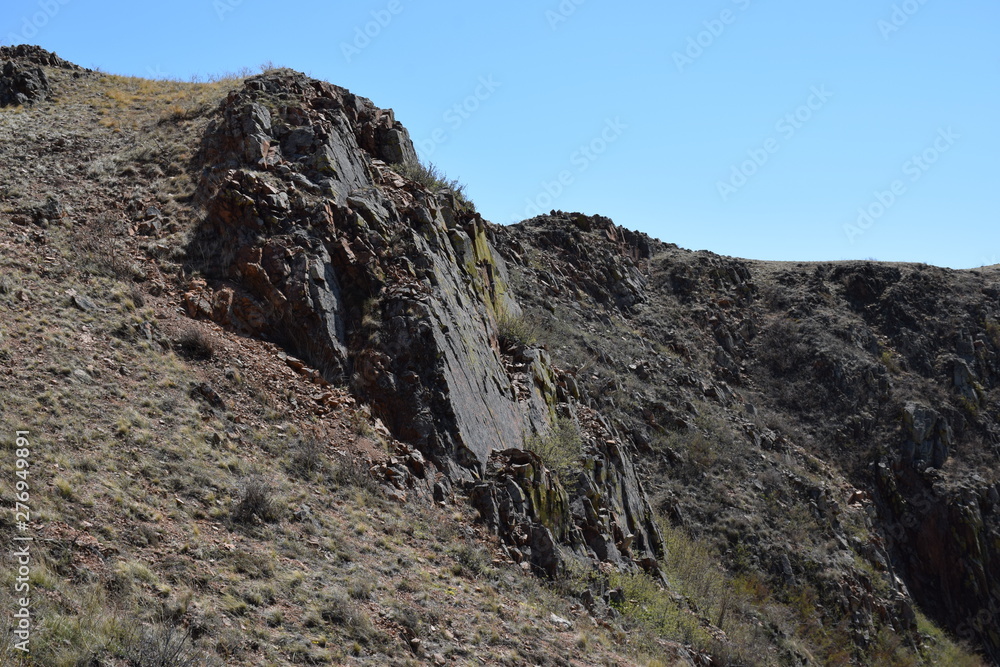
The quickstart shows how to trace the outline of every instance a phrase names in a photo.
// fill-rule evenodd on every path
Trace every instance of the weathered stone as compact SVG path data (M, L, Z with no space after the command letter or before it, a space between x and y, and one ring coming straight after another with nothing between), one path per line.
M81 310L87 312L96 310L97 306L92 300L87 297L77 294L73 294L71 297L72 304Z
M952 429L948 422L935 411L919 404L910 402L905 405L902 417L905 436L902 452L903 460L915 466L929 465L939 469L948 458L954 438Z
M24 63L30 63L46 67L52 67L80 72L89 71L61 58L54 53L34 45L21 44L9 46L0 46L0 60L14 60Z
M48 79L41 67L24 65L11 61L5 61L0 68L0 107L29 105L42 101L47 98L51 91Z

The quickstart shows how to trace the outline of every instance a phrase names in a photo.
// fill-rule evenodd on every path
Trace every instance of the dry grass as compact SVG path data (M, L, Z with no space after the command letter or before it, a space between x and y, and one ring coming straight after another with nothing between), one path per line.
M174 345L178 351L189 358L197 360L209 360L215 355L215 344L211 337L202 326L194 323L186 323L181 326L174 339Z
M217 79L207 83L192 83L160 79L151 79L113 75L104 75L100 80L100 96L95 105L103 114L102 125L113 130L120 130L126 127L136 129L151 121L159 123L168 122L174 123L207 113L227 91L240 85L244 77L237 75Z

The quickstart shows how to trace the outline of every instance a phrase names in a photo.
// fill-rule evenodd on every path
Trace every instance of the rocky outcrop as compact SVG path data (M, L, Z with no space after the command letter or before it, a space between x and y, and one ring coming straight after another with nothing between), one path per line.
M905 405L902 417L904 440L901 456L905 463L921 469L931 466L935 468L941 468L948 458L954 439L953 431L947 421L935 411L919 404L911 402Z
M916 599L961 640L983 646L994 663L1000 663L1000 487L975 478L957 486L950 486L940 474L920 472L901 461L895 464L884 462L878 466L877 484L883 504L884 519L881 523L890 552L905 574L908 587Z
M239 332L272 340L320 371L325 382L349 383L397 438L416 448L451 481L469 484L481 510L518 559L533 563L538 573L554 575L569 555L628 566L637 563L653 568L662 547L629 454L608 433L587 450L587 471L569 495L557 477L521 450L527 434L547 432L557 410L572 410L572 394L543 351L521 348L516 355L499 344L498 322L519 318L520 308L509 292L506 264L493 247L494 228L474 212L460 208L450 192L435 193L399 175L392 165L417 161L408 134L391 113L343 89L283 69L247 80L243 89L228 96L206 134L199 159L204 166L199 195L208 216L187 250L193 266L210 277L207 283L193 283L184 300L190 316L212 319ZM613 293L627 300L637 277L623 274Z
M45 100L50 96L52 91L49 79L43 68L58 68L72 71L74 78L87 71L59 57L54 53L45 50L37 46L28 45L0 46L0 107L32 105Z
M29 105L45 100L51 91L48 79L41 67L24 65L13 61L5 61L0 66L0 107Z
M0 46L0 60L19 61L24 64L29 63L40 66L57 68L79 72L89 71L60 57L54 53L35 45L20 44L22 45Z
M664 515L698 534L725 535L731 566L766 573L773 587L792 592L812 588L832 621L845 619L846 638L861 657L884 628L908 637L916 637L916 607L996 660L998 532L995 465L1000 439L995 413L1000 330L996 285L981 277L928 267L851 262L831 264L764 263L692 252L623 232L606 218L556 211L502 231L517 295L528 313L561 333L552 351L553 363L570 368L581 402L600 411L635 445ZM828 480L849 479L849 488L837 492ZM859 540L859 524L870 537Z
M635 563L649 572L659 572L658 559L664 556L661 538L635 470L619 439L614 438L600 423L599 416L585 408L579 408L576 422L584 435L584 446L578 472L562 480L544 467L540 458L530 451L510 450L491 453L484 480L471 484L470 499L487 525L503 538L508 554L514 562L528 564L539 574L554 576L562 572L565 563L573 557L584 560L591 559L624 567Z

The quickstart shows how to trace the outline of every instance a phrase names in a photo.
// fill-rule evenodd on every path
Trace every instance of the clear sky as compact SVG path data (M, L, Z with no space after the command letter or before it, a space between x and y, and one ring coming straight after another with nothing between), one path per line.
M0 43L34 42L82 65L120 74L187 79L273 62L336 83L394 110L410 131L422 157L463 182L485 218L505 224L552 208L608 215L619 224L689 248L760 259L917 261L958 268L1000 263L1000 170L1000 4L993 0L866 0L716 0L698 3L590 0L479 2L388 0L277 3L260 0L174 0L170 2L103 2L99 0L5 0L0 25Z

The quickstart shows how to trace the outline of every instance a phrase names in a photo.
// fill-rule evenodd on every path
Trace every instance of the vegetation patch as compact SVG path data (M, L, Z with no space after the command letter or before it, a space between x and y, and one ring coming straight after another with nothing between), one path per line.
M502 349L513 349L533 346L537 343L540 330L536 320L523 314L513 314L502 307L497 314L497 337Z
M242 485L239 498L232 510L232 519L238 523L248 524L257 522L272 523L278 521L281 517L283 509L276 498L272 485L261 476L255 475L245 479Z
M540 458L547 468L565 476L578 467L583 449L583 444L579 429L573 419L560 417L555 420L550 431L545 434L535 434L525 440L525 449L534 452Z
M393 165L393 169L403 177L416 182L434 193L447 192L453 193L461 211L475 212L475 206L468 198L466 194L466 186L455 179L450 179L437 167L432 163L425 163L418 161Z

